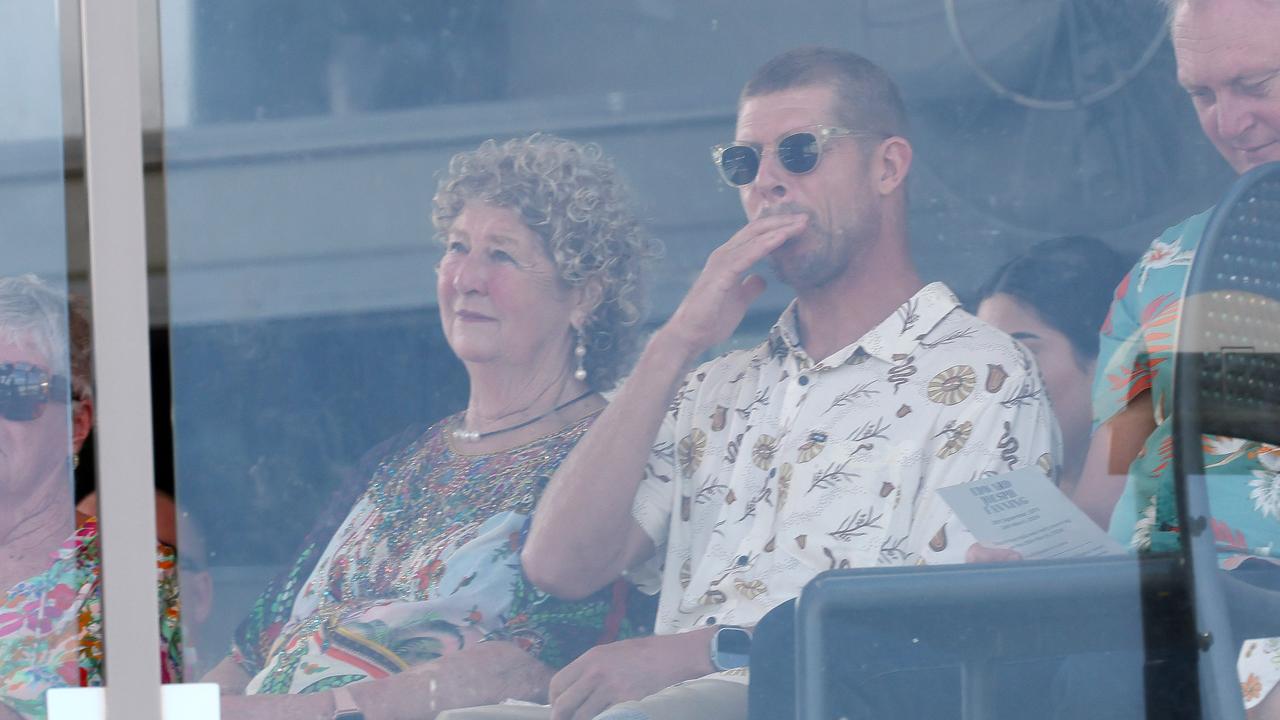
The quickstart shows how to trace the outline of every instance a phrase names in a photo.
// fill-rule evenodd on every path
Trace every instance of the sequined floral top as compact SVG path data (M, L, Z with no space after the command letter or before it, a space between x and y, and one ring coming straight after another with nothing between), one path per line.
M103 660L100 555L97 520L89 518L53 553L47 570L8 589L0 606L0 702L26 718L46 718L44 693L51 688L102 685ZM180 682L182 662L177 577L174 549L160 544L157 551L157 581L161 612L158 637L163 682Z
M589 426L593 416L544 438L501 453L464 455L448 441L447 433L457 416L444 420L378 462L369 483L335 532L326 540L315 538L282 580L269 588L240 632L234 654L252 677L247 694L311 693L369 679L379 679L486 640L511 640L552 666L562 666L597 643L646 632L652 620L627 584L611 586L582 601L563 601L537 591L524 577L518 560L533 509L547 481Z

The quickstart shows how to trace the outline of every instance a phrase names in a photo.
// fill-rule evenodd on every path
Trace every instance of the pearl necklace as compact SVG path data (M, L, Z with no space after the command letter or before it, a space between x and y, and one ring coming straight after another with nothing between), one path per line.
M452 437L458 441L476 442L488 437L521 429L564 409L584 399L593 394L594 390L589 390L561 404L548 411L535 417L515 425L500 429L483 432L473 431L462 429L461 425L465 420L465 414L459 422L459 426L451 430Z

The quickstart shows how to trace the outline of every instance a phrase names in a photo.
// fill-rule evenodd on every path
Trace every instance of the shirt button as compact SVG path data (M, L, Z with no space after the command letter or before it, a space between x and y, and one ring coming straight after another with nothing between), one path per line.
M809 382L809 377L806 375L800 375L797 380L798 384L802 386L806 386Z
M736 560L738 566L743 566L747 565L749 561L749 557L746 555L739 555Z
M710 616L705 620L705 624L708 625L715 625L716 623L716 619L714 616Z

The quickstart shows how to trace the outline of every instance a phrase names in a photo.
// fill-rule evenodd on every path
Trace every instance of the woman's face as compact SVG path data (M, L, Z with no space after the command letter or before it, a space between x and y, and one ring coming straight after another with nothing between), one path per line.
M63 474L69 457L70 445L67 405L61 402L50 402L45 404L38 418L31 420L11 420L0 413L0 497L23 498L35 492L40 483L54 481L67 482L68 478ZM0 340L0 365L11 363L27 363L50 371L50 363L40 354L8 340Z
M444 333L455 354L467 364L498 363L533 371L532 365L545 362L569 362L572 339L571 322L582 293L565 286L539 238L512 209L469 200L454 221L446 237L444 255L437 269L438 302Z
M1068 453L1081 453L1090 433L1092 419L1091 401L1093 362L1082 369L1071 344L1066 336L1043 321L1035 310L1010 295L998 293L983 301L978 309L978 317L1022 342L1035 356L1040 369L1058 421ZM1084 458L1067 458L1067 462L1080 461Z

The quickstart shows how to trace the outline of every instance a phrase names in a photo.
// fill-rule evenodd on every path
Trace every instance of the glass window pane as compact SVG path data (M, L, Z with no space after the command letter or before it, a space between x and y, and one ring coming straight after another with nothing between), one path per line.
M1085 712L1180 713L1197 703L1189 578L1173 560L1183 541L1174 481L1171 371L1182 287L1207 215L1239 173L1272 157L1275 107L1262 88L1214 87L1214 69L1187 94L1189 49L1173 42L1158 2L667 2L218 2L167 0L162 4L166 317L173 459L184 573L202 598L184 614L188 673L222 683L228 712L305 704L325 713L347 701L390 708L547 701L548 678L579 657L649 659L662 669L626 680L642 696L745 656L742 638L716 629L760 625L751 702L759 718L788 714L799 688L759 679L792 676L795 632L826 640L804 661L840 713L866 703L889 717ZM1210 487L1222 533L1258 556L1273 535L1271 444L1207 443L1205 460L1235 480ZM788 604L823 570L847 571L801 610L797 631ZM1219 0L1236 30L1277 21L1244 0ZM688 687L720 708L748 702L742 685ZM1255 704L1271 687L1219 676L1220 692ZM568 673L569 701L593 696ZM1184 8L1193 38L1207 20Z
M48 690L103 685L103 636L101 548L96 512L95 471L93 459L94 389L87 277L87 242L83 172L83 132L80 109L78 21L73 3L34 3L0 1L0 213L4 227L0 234L0 383L0 539L0 717L44 718ZM164 653L178 633L177 620L156 618L161 630L151 636L152 652ZM177 593L172 552L161 552L161 595ZM178 668L177 655L171 655L170 670Z

